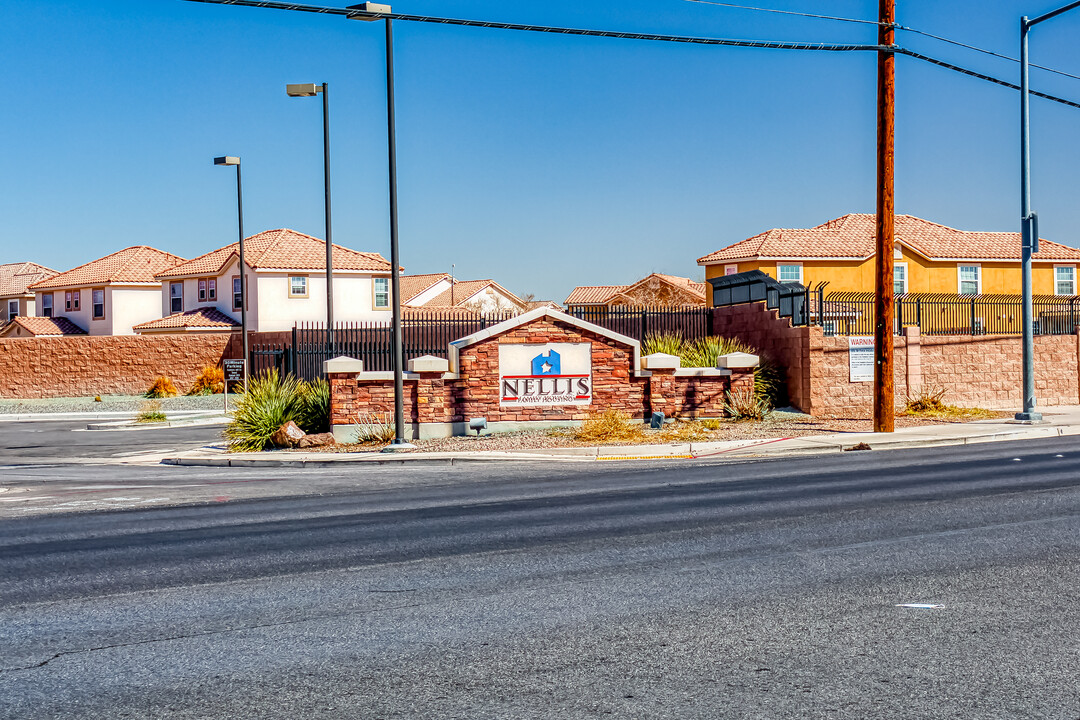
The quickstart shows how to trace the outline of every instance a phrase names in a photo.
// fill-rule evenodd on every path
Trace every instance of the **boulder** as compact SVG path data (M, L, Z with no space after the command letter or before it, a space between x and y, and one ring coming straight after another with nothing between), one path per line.
M336 441L332 433L319 433L315 434L309 434L299 439L297 447L301 448L305 448L329 446L335 445Z
M297 426L293 421L289 421L278 428L270 438L272 444L277 447L282 448L296 447L301 439L305 437L304 431Z

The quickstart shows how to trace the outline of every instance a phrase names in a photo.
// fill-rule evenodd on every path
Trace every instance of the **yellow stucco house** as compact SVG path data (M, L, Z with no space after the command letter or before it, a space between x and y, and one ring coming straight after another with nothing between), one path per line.
M705 267L706 279L756 269L765 272L780 281L814 285L827 281L827 292L873 292L875 288L875 216L871 214L849 214L810 229L772 229L697 259ZM1020 233L962 231L905 214L895 217L896 238L894 288L895 293L1017 294L1021 293ZM1080 250L1041 239L1039 252L1033 256L1032 282L1034 295L1076 295Z

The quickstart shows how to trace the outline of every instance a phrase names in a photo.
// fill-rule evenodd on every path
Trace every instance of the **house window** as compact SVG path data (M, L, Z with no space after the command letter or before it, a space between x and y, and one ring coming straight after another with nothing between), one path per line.
M307 277L305 276L291 276L289 279L289 298L304 298L308 296Z
M217 298L216 293L216 278L211 278L207 280L208 292L208 301L216 301Z
M65 291L65 312L72 312L72 291Z
M15 300L9 300L8 305L8 320L13 319L19 315L19 302L16 298Z
M1075 266L1055 266L1055 294L1060 295L1067 295L1071 296L1076 294Z
M75 312L80 310L80 290L75 290L71 292L72 298L72 308Z
M374 292L373 307L376 309L386 309L390 307L390 301L389 278L374 278Z
M981 266L977 265L962 265L958 267L958 292L962 295L972 295L981 294Z
M724 271L725 276L729 275L738 274L738 264L731 264L729 265L725 265L725 273Z
M906 263L896 263L894 266L894 296L908 293L907 265Z
M104 289L92 289L92 319L103 319L105 316L105 310Z
M803 279L803 270L802 265L795 264L777 265L777 279L782 283L797 283L801 284Z
M198 298L200 302L205 302L207 299L207 283L206 279L198 279Z
M183 311L183 282L172 282L170 285L170 313L178 313Z
M242 285L240 277L235 276L232 278L233 292L233 310L241 310L243 306Z
M42 299L41 316L49 318L53 317L53 293L47 293L42 295Z

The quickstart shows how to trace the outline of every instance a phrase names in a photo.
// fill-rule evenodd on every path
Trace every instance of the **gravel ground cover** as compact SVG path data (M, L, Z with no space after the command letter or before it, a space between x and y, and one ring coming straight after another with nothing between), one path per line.
M796 411L778 410L772 412L762 421L722 421L717 429L707 430L697 423L671 423L662 431L647 431L640 439L624 442L585 442L575 439L572 430L537 430L476 436L444 438L412 441L420 451L437 452L502 451L603 445L608 446L758 439L797 437L843 432L872 432L873 425L872 419L818 419ZM903 416L897 415L896 428L913 427L965 421ZM380 448L384 444L357 444L305 450L304 452L371 452ZM1011 417L1011 413L992 413L989 417Z
M96 401L94 397L35 399L0 399L0 414L74 413L129 412L135 415L148 401L144 396L108 395L101 397L101 402ZM214 410L223 410L224 402L221 395L206 395L204 396L184 396L158 399L161 405L161 410L166 413L179 411ZM230 392L229 404L232 408L240 397Z

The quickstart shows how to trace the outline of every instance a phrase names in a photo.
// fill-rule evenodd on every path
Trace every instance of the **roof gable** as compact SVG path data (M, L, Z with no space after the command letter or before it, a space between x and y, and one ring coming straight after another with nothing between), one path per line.
M26 295L30 285L58 274L56 270L30 262L20 262L0 265L0 296Z
M21 316L11 319L0 331L0 337L9 337L23 335L30 337L38 337L76 335L87 335L86 331L76 325L66 317L55 318L37 317L27 317ZM23 332L19 332L20 328Z
M872 214L856 214L852 213L829 221L813 228L803 229L773 229L734 244L698 259L699 266L730 260L765 259L867 259L876 252L876 216ZM1015 232L964 231L908 215L897 215L895 219L896 242L931 260L993 260L1020 261L1020 234ZM1080 261L1080 250L1047 240L1040 240L1040 252L1034 256L1034 260L1061 260Z
M181 257L147 246L133 246L116 252L33 284L30 289L37 290L98 285L135 283L154 283L156 275L185 261Z

